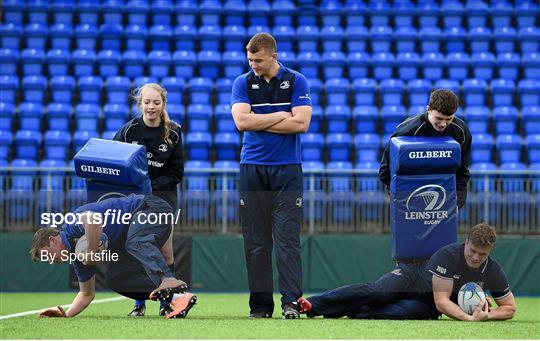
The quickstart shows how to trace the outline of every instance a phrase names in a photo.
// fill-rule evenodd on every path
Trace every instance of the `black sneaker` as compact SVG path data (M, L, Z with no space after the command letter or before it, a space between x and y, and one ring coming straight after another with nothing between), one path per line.
M170 304L162 304L164 305L160 305L159 314L159 316L166 316L173 311L173 309Z
M282 314L284 319L298 319L300 318L300 314L297 302L291 302L284 305Z
M127 315L130 316L145 316L146 308L146 306L144 305L136 305L132 311Z
M261 312L254 312L250 313L249 318L272 318L272 314L267 312L259 311Z

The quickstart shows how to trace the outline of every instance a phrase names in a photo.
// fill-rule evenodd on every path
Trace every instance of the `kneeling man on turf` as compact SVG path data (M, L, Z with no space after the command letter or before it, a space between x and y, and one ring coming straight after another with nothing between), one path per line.
M35 233L30 252L33 260L40 260L45 254L50 262L58 263L67 261L65 255L74 252L77 240L85 234L88 244L85 261L76 260L72 263L79 282L80 290L68 310L64 311L61 307L45 310L39 316L50 317L71 317L80 313L91 303L95 296L95 262L102 232L107 235L110 254L117 254L117 260L111 260L106 276L107 285L112 290L126 297L143 300L147 299L168 301L172 307L166 318L185 317L196 301L196 296L186 292L187 286L185 282L175 278L160 250L171 234L172 210L169 204L161 198L150 195L138 195L132 194L126 197L107 199L100 202L90 203L77 208L73 213L80 216L76 224L65 224L61 230L53 228L41 228ZM126 215L131 218L125 222L107 215L114 211L119 216ZM161 219L147 219L152 215Z
M490 225L478 224L472 228L465 243L445 246L435 253L427 263L409 264L401 263L392 271L383 276L373 283L350 285L331 290L320 295L298 299L301 313L306 313L308 317L322 316L332 318L347 316L351 318L378 319L438 319L442 313L454 319L466 321L505 320L513 318L516 310L515 301L505 274L497 262L492 259L489 255L496 241L496 233ZM477 308L472 315L466 313L456 304L458 292L462 285L469 282L476 282L485 290L489 290L499 308L491 310L489 298L485 305Z

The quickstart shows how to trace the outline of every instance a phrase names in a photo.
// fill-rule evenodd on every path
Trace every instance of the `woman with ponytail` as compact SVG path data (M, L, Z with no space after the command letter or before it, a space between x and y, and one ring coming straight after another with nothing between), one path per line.
M147 151L148 165L148 171L152 184L153 194L162 198L168 202L176 213L178 206L178 197L177 186L182 180L184 171L183 158L183 147L180 125L170 120L166 107L167 99L167 91L157 83L148 83L134 90L133 98L141 114L128 122L114 135L114 140L129 143L144 145ZM172 243L173 231L161 251L174 273L174 259ZM136 301L135 306L129 316L144 316L146 308L145 301ZM170 308L167 302L162 302L159 314L165 316Z

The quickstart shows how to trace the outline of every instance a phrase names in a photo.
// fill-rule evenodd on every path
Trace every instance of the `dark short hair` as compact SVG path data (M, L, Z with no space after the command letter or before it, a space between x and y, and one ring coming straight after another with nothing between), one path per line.
M432 92L430 96L429 103L429 109L438 111L442 113L443 115L450 116L454 115L458 108L459 104L459 98L451 90L447 89L437 89Z
M484 223L480 223L472 227L466 240L470 242L474 245L480 247L491 247L495 244L497 237L495 230L492 226Z
M265 49L271 54L277 51L275 38L269 33L262 32L255 35L251 38L246 46L246 50L251 53L256 53L263 49Z
M40 253L42 248L50 245L49 239L51 236L55 236L59 235L60 231L58 229L50 227L46 227L40 229L34 234L30 250L29 252L33 261L37 261L40 257Z

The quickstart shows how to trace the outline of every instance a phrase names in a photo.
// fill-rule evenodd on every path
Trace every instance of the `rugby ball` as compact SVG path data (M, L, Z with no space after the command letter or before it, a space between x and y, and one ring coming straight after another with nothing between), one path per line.
M479 305L483 307L486 302L485 294L482 288L478 284L473 282L469 282L462 286L458 293L458 304L461 309L466 313L470 315L476 310Z
M88 248L88 243L87 239L86 234L79 238L75 246L75 248L74 253L77 254L86 253ZM102 232L100 239L99 245L96 253L100 253L107 250L108 248L108 238L106 234Z

